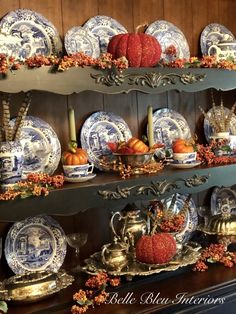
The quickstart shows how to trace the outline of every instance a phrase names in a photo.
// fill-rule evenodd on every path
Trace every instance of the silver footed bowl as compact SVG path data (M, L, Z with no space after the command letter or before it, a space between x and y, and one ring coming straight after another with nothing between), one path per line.
M146 153L127 154L113 153L113 154L117 161L120 162L125 165L129 165L132 167L141 167L150 163L151 162L154 155L154 153L152 152L148 152Z

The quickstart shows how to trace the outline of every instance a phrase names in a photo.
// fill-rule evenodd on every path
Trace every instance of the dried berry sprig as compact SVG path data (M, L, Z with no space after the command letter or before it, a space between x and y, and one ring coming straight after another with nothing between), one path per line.
M81 289L73 295L73 299L77 304L72 306L71 309L71 313L74 314L79 314L84 313L90 308L104 304L107 299L109 295L105 290L108 285L114 286L118 286L120 283L120 277L109 277L105 272L101 272L96 275L89 278L85 283L85 287L89 288L91 290L85 290Z
M231 252L226 249L225 245L221 244L209 244L211 245L203 250L202 249L201 255L199 259L196 263L193 269L195 271L200 271L202 272L208 269L208 263L215 263L217 262L222 264L227 267L233 267L236 263L236 252Z
M26 180L24 182L23 180L18 182L12 186L8 187L6 191L0 194L0 200L4 201L16 199L14 198L19 197L23 199L32 196L46 196L50 193L48 192L53 189L62 187L64 183L64 176L62 175L55 175L51 176L47 174L43 173L33 173L28 175Z

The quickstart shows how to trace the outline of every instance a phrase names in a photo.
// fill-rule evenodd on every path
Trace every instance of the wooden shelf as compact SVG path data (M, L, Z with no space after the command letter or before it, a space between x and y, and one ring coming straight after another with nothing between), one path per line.
M197 69L191 68L187 69L165 68L160 67L152 68L129 68L120 73L116 69L106 70L97 70L92 67L78 68L70 68L62 72L52 72L50 66L43 66L39 68L29 69L23 66L18 70L10 72L5 76L2 75L0 82L0 90L9 93L17 93L23 91L35 90L46 91L63 95L67 95L84 91L89 90L110 94L126 93L134 90L146 93L161 93L173 89L186 92L196 92L210 88L214 88L218 90L233 90L236 86L236 71L232 71L220 69L199 68Z
M12 201L4 201L0 202L0 213L1 221L15 221L39 214L62 215L72 215L94 207L109 208L113 210L120 209L128 203L132 203L136 201L144 201L156 198L163 198L176 192L183 193L197 193L212 187L218 184L221 186L230 186L235 184L235 179L232 175L236 170L236 163L230 165L211 167L198 167L184 170L176 169L171 169L167 166L155 175L141 175L133 176L128 179L122 179L118 174L112 173L99 173L93 180L83 183L65 183L63 188L51 191L47 197L31 197L23 200L19 199Z

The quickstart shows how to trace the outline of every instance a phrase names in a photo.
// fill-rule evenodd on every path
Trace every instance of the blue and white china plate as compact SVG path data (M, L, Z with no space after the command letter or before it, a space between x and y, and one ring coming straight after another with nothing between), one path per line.
M18 9L7 14L0 20L0 33L4 34L9 37L8 41L11 42L14 37L15 41L9 50L7 55L12 55L18 59L24 59L31 56L36 55L43 55L48 56L52 54L57 55L61 54L62 48L62 43L58 32L53 24L40 14L30 10L26 9Z
M190 239L192 232L196 230L198 223L198 218L196 206L192 198L190 198L189 204L186 211L185 212L185 221L186 221L184 229L176 234L178 240L182 240L182 243L185 243ZM189 195L185 194L176 193L171 196L163 200L163 203L167 209L169 215L170 214L179 214L184 206Z
M131 131L125 121L120 117L111 112L98 111L92 114L84 123L82 127L80 136L82 148L86 150L88 154L89 160L92 163L94 163L95 167L102 170L100 163L101 156L110 155L111 151L106 143L113 142L126 141L132 137Z
M49 270L55 272L57 272L63 263L65 258L67 245L64 232L59 223L49 216L38 215L40 216L28 217L27 219L14 223L8 232L5 242L5 248L4 250L6 259L9 266L15 274L22 274L26 272L32 272L44 270Z
M170 149L174 140L178 138L188 139L191 138L191 134L190 129L187 122L183 116L179 113L171 109L164 108L156 110L153 114L153 119L154 141L155 143L159 142L164 143L167 149ZM148 125L147 128L148 130Z
M216 23L212 23L208 25L203 29L203 30L200 37L200 41L201 51L203 55L208 55L208 51L210 47L214 44L218 44L219 42L228 41L234 41L235 39L234 35L224 26L220 24Z
M170 166L174 168L185 169L192 168L200 165L201 163L201 161L195 161L188 163L177 163L173 161L169 163Z
M80 183L85 182L91 180L96 177L96 174L92 174L82 177L77 178L69 177L64 176L65 181L72 183Z
M57 168L60 161L61 155L61 146L58 138L54 130L48 123L37 117L27 116L24 121L22 128L20 141L24 149L23 177L32 172L44 172L52 175ZM15 119L13 119L12 122L13 123Z
M93 57L94 58L98 58L100 55L100 49L99 42L98 38L94 36L91 32L79 26L75 26L68 30L65 36L65 43L64 43L67 54L74 54L80 52L82 52L89 56Z
M209 123L208 119L204 118L204 133L207 141L210 142L211 138L213 137L214 131L210 124ZM230 123L230 134L232 135L236 135L236 115L234 114L233 113ZM221 111L220 106L216 106L216 115L220 117L221 115ZM211 117L213 110L213 108L212 108L207 112L207 116L210 117ZM225 107L224 108L225 115L227 115L230 113L230 109L229 109Z
M158 20L149 25L145 32L146 33L153 36L157 39L161 46L162 50L161 59L167 62L173 60L172 57L168 56L168 54L166 54L166 50L169 46L173 45L175 47L176 51L176 57L174 58L178 58L183 59L183 58L188 59L190 58L190 52L188 43L185 36L182 31L173 24L167 21L163 20Z
M221 207L224 203L225 205L230 207L231 211L232 214L236 214L236 191L230 188L224 187L218 187L216 186L213 190L211 197L211 214L213 215L222 214Z
M102 53L106 53L107 51L107 47L110 40L113 36L123 33L127 33L127 31L124 26L122 26L119 22L112 18L107 16L98 15L89 19L83 26L84 29L91 32L94 36L98 38L100 47L100 52Z

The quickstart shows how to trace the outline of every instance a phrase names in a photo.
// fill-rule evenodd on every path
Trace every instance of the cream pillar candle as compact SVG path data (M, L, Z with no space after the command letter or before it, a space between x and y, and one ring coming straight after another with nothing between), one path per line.
M75 120L74 110L73 108L69 108L68 114L69 120L69 128L70 140L75 142L77 141L76 137L76 133Z
M149 147L151 148L154 144L154 138L153 121L153 110L151 105L149 105L148 108L148 135Z

